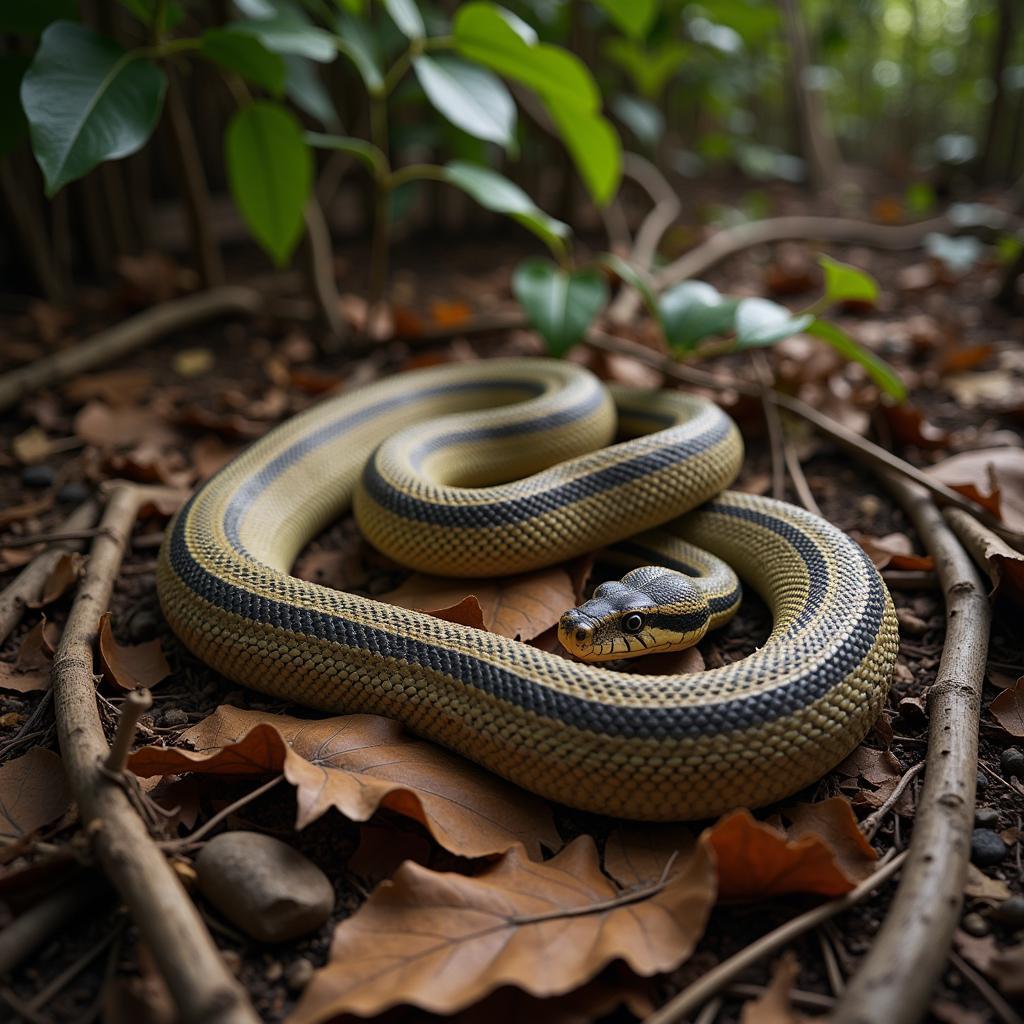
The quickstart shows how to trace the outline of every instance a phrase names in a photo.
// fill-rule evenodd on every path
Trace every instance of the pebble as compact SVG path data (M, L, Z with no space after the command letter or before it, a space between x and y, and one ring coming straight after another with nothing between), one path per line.
M21 472L21 481L26 487L39 488L44 488L52 486L55 480L55 470L50 466L43 464L24 466Z
M1001 765L1003 774L1009 777L1015 777L1020 778L1024 777L1024 753L1018 748L1014 747L1010 747L1002 752L1001 759Z
M283 977L284 970L283 965L278 960L272 960L264 972L264 976L268 982L274 983Z
M1024 896L1015 895L993 907L989 915L996 921L1013 929L1024 928Z
M328 920L334 905L334 890L326 875L302 854L278 839L255 832L233 831L218 835L203 847L196 860L200 891L234 925L253 938L266 942L283 942L315 931Z
M285 976L285 981L288 988L293 992L300 992L309 984L315 971L314 966L311 961L305 958L299 958L288 966Z
M171 707L165 710L161 716L161 726L174 728L187 726L189 722L188 714L183 709Z
M983 828L977 828L972 832L971 843L971 860L979 867L993 866L1001 862L1005 857L1008 851L1006 845L1000 835L991 829Z
M976 774L976 792L981 793L985 791L990 783L986 773L980 770L978 770Z
M70 481L61 486L57 493L57 502L64 504L79 504L88 499L91 493L90 489L85 483L77 481Z
M970 935L978 937L983 936L988 934L990 930L989 924L981 914L974 912L965 915L961 923L961 927Z
M999 813L997 809L992 807L980 807L976 809L975 818L976 827L991 828L997 824L999 820Z

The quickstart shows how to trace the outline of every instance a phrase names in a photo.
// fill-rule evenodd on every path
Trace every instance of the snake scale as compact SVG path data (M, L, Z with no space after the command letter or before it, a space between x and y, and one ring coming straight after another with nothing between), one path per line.
M589 811L642 820L695 819L781 799L820 777L858 744L882 710L898 649L893 602L875 568L857 545L829 523L790 504L727 490L743 459L739 432L729 417L710 402L677 392L610 391L588 372L563 360L517 359L448 365L405 373L324 401L272 430L202 486L173 522L161 552L157 585L165 617L189 649L231 680L323 711L383 714L541 796ZM639 676L567 659L513 640L298 579L289 570L305 544L353 505L362 530L373 544L411 568L454 576L492 576L546 566L668 523L674 533L728 562L769 604L775 625L765 645L743 660L688 675Z

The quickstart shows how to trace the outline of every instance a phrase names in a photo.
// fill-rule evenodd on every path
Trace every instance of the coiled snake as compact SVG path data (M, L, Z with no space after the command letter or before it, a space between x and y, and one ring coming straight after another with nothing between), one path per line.
M897 630L891 599L875 568L857 545L827 522L787 503L723 490L737 474L743 450L735 424L710 402L674 392L607 391L591 374L567 362L523 358L451 365L407 373L323 402L271 431L207 482L180 512L161 550L157 585L165 617L190 650L230 679L320 710L384 714L542 796L588 811L646 820L693 819L781 799L821 776L859 743L881 711L897 654ZM569 660L513 640L297 579L288 572L303 545L353 504L361 527L372 543L413 568L455 576L510 574L563 560L671 521L674 532L729 562L767 600L775 625L764 647L743 660L690 675L638 676Z

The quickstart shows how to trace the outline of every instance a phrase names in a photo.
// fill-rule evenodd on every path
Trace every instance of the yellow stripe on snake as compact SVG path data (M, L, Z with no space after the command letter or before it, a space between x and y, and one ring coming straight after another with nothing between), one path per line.
M781 799L819 778L858 744L882 710L896 657L897 629L891 599L876 570L857 545L825 521L786 503L726 490L742 462L742 444L732 419L710 402L676 392L609 391L587 371L562 361L522 359L449 365L400 375L321 403L270 432L205 484L175 519L161 553L157 585L165 617L190 650L231 680L322 711L382 714L538 794L587 811L644 820L694 819ZM503 637L295 578L289 568L306 543L354 504L359 523L370 542L411 568L458 577L517 573L589 552L660 525L726 561L763 596L773 613L774 629L762 648L741 661L689 675L639 676L570 660Z

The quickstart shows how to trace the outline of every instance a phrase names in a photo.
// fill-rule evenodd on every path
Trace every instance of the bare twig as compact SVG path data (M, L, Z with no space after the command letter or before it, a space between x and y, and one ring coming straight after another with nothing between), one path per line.
M329 334L329 342L322 346L326 352L336 352L349 333L348 326L341 312L333 264L333 254L329 229L320 205L315 199L311 197L305 208L304 215L307 232L306 247L309 289L316 301L318 315Z
M919 1019L931 998L933 987L944 966L962 904L973 821L981 692L984 680L991 613L982 582L968 556L926 493L895 474L884 474L883 480L906 511L935 562L946 600L946 636L936 681L928 692L929 731L924 788L918 807L907 867L882 929L835 1011L834 1024L865 1024L882 1020L896 1024L911 1024Z
M839 913L853 906L865 898L898 870L907 854L903 853L894 857L847 894L813 908L783 924L717 965L644 1020L644 1024L676 1024L686 1018L690 1013L728 985L741 973L759 960L782 948L794 939Z
M82 549L82 544L75 540L57 545L42 552L23 568L15 578L0 594L0 644L7 640L20 621L28 604L39 599L46 582L62 557L69 552ZM93 500L88 500L72 512L61 526L61 533L75 533L90 528L97 518L98 504Z
M153 700L150 691L146 688L139 688L129 692L122 704L116 732L105 765L106 770L113 773L122 773L137 730L139 719L152 706Z
M87 339L53 354L0 376L0 410L10 408L27 394L61 382L79 373L90 370L141 348L167 333L215 317L236 314L252 315L264 307L264 296L254 289L238 286L224 286L166 302L147 310Z
M89 540L97 536L99 531L95 528L78 530L66 530L28 535L0 538L0 548L14 549L34 546L40 544L65 544L69 542Z
M908 769L890 795L877 810L863 820L860 825L862 831L869 842L873 839L882 823L886 814L895 805L909 785L920 771L924 769L926 762L921 762Z
M231 975L175 872L155 845L123 789L103 768L109 753L99 714L93 678L93 651L101 614L107 609L116 576L137 511L156 489L121 484L112 489L102 522L103 532L95 539L86 571L53 661L52 684L60 745L68 780L97 857L127 905L174 998L183 1019L199 1021L214 1020L238 1024L254 1024L257 1019L243 991Z
M777 408L771 398L774 380L771 370L763 353L754 352L752 362L761 387L760 397L770 445L771 463L771 489L772 497L778 500L784 500L786 496L786 466L785 445L782 422Z

